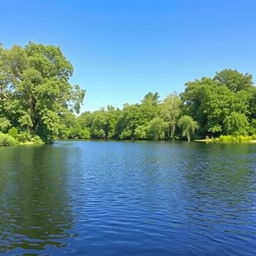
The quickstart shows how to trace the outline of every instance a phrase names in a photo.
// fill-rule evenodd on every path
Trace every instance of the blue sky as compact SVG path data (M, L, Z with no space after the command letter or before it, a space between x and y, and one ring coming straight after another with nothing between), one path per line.
M205 76L213 76L215 72L227 68L235 68L242 72L249 72L256 78L256 0L83 0L43 0L39 1L33 0L1 1L0 14L0 41L6 48L15 44L24 45L29 41L60 46L65 56L72 62L75 71L71 80L74 84L78 84L88 92L82 110L96 110L101 107L110 104L121 108L124 103L135 103L140 101L148 91L159 92L163 99L168 93L184 91L184 82Z

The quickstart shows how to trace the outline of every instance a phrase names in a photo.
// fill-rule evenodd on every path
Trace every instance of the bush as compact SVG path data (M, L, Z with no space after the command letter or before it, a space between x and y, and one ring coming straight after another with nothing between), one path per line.
M15 139L11 136L7 134L4 134L0 132L0 146L8 146L17 145L18 143L16 139Z
M30 143L41 145L39 144L44 144L44 143L40 137L36 135L33 137L32 137L30 141L32 142Z
M25 143L31 141L31 140L32 137L30 133L26 132L22 132L18 134L17 137L18 141L22 143Z
M13 127L9 129L8 134L9 135L14 138L17 138L18 136L19 131L18 130L16 127Z
M253 140L256 140L256 134L255 134L251 136L252 141Z

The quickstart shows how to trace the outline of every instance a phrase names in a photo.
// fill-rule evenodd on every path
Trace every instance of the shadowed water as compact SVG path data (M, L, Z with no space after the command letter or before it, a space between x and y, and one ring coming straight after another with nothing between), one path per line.
M49 146L25 147L0 147L0 254L9 255L125 255L208 255L253 255L256 251L256 145L231 145L188 143L118 142L59 142Z

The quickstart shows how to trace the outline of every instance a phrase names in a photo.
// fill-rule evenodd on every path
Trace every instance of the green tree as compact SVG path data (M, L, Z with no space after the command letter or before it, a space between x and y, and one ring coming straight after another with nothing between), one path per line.
M160 97L159 93L155 92L155 93L150 92L148 93L144 96L144 97L142 101L142 104L152 105L156 105L155 106L159 103L159 99Z
M237 112L233 112L228 116L226 117L224 121L225 129L225 133L228 135L235 135L233 136L242 135L247 135L248 133L249 127L249 123L247 118L245 114L242 114Z
M168 128L169 126L168 132L169 138L173 140L175 135L176 128L179 117L181 113L181 100L179 96L175 94L170 94L170 95L166 97L161 105L161 115L164 121L168 123Z
M156 140L164 139L165 133L164 133L168 124L162 119L158 117L157 117L153 119L149 122L147 129L147 136L149 139Z
M195 121L194 121L192 117L185 115L181 117L178 122L179 127L182 129L182 136L186 136L188 141L192 140L191 139L191 136L194 134L196 129L198 129L198 123Z
M15 126L25 130L33 135L38 135L46 142L52 142L58 137L60 128L62 128L61 117L63 112L70 111L74 111L78 113L86 91L80 89L79 86L72 86L69 81L73 71L72 65L64 56L59 48L54 46L48 45L37 44L30 42L24 47L14 46L10 49L5 49L1 48L0 53L0 108L3 115L10 121L12 126Z
M209 126L208 119L208 117L206 109L206 104L207 105L209 101L209 97L213 92L213 90L219 86L218 82L210 78L203 77L202 79L188 82L185 85L185 91L181 94L181 98L183 105L183 110L185 114L190 116L198 122L199 126L199 135L203 136L207 135Z
M236 70L229 69L225 69L221 71L216 73L214 80L218 81L219 83L228 87L231 91L236 92L243 90L248 90L253 86L252 75L248 74L249 73L244 74L239 72Z

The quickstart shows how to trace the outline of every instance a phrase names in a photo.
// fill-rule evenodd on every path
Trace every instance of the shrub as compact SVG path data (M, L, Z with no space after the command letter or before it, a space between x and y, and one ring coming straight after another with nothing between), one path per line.
M11 136L7 134L4 134L0 132L0 146L6 146L17 145L18 143L16 139Z
M40 137L36 135L33 137L32 137L30 141L32 142L30 143L41 145L39 144L44 144L44 143Z
M8 134L9 135L13 137L13 138L17 138L18 136L19 131L18 130L16 127L13 127L9 129Z
M241 136L243 135L235 136L228 135L226 136L220 136L216 141L224 143L234 143L249 142L253 139L252 138L251 136Z
M17 137L18 141L22 143L25 143L31 141L31 140L32 137L30 133L26 132L22 132L18 134Z
M255 134L251 136L252 140L256 140L256 134Z

